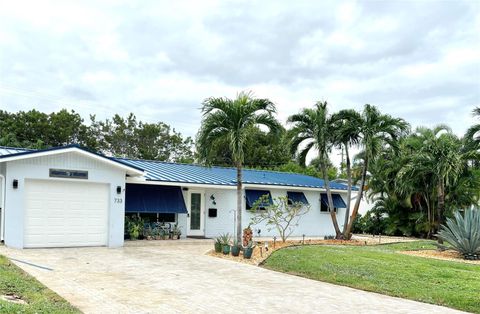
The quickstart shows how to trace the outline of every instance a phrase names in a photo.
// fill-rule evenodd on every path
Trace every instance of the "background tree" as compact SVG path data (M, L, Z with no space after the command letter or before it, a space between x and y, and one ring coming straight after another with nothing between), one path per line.
M375 161L383 147L388 146L396 149L399 138L408 130L408 124L402 119L393 117L387 114L383 114L374 106L366 104L361 115L360 144L363 150L363 165L359 190L353 210L345 232L350 239L352 226L358 212L361 200L363 197L369 164Z
M94 116L91 117L91 125L92 133L97 139L97 146L99 151L103 153L121 157L163 161L184 162L189 163L193 162L193 140L189 137L184 138L168 125L162 122L154 123L145 123L141 121L137 121L136 117L131 112L126 118L116 115L111 120L107 119L103 121L96 121Z
M292 152L299 151L298 156L299 162L303 165L305 165L307 154L315 148L318 152L318 156L323 179L325 184L325 188L327 192L328 204L330 214L337 238L341 238L341 233L337 222L336 213L334 209L332 196L329 183L329 179L327 170L329 158L328 154L331 150L333 143L333 124L327 109L327 102L317 102L313 108L303 109L300 113L292 115L288 118L288 122L294 124L290 131L291 140L290 144Z
M86 134L87 127L82 123L84 122L80 115L74 111L69 111L63 109L58 112L54 112L50 114L43 113L36 110L24 111L20 111L17 113L9 113L5 111L0 111L0 141L2 145L7 146L30 148L38 148L36 149L65 145L73 143L84 144L86 140Z
M237 95L236 99L220 98L211 97L204 100L202 110L203 115L200 129L197 136L197 150L200 160L207 164L211 155L212 143L221 139L227 139L232 156L233 161L237 169L237 210L236 217L237 223L236 234L236 238L239 244L241 240L242 224L242 212L243 208L242 201L243 197L242 192L242 170L245 158L246 143L251 140L248 136L253 127L262 125L268 128L272 133L276 133L282 128L274 116L276 110L275 106L270 100L254 98L252 93L241 92Z
M252 168L274 169L279 166L283 165L293 160L294 158L287 146L286 130L277 122L280 127L277 133L265 132L255 125L247 130L247 136L250 140L245 143L244 161L243 166ZM208 162L213 165L226 166L234 166L235 164L228 138L223 137L217 139L211 143L210 154L207 158Z
M400 139L397 150L390 147L384 147L378 158L371 164L368 179L368 197L375 202L375 207L385 215L385 233L393 235L432 237L438 229L440 215L442 220L450 216L460 208L466 208L479 204L480 184L479 170L470 162L476 158L472 152L466 153L461 139L452 134L447 126L440 125L432 129L420 127L414 133ZM438 210L439 202L439 194L443 190L443 198L444 209ZM444 188L440 190L438 186L443 180ZM448 176L448 182L444 175L439 176L440 171ZM445 173L445 164L451 169Z
M179 133L163 122L153 123L144 123L131 114L124 118L117 114L111 119L106 119L102 121L97 120L95 115L90 115L90 125L85 124L81 116L73 110L69 111L62 109L62 110L48 114L33 110L25 112L11 113L4 111L0 111L0 146L7 146L39 149L74 144L78 144L91 150L100 152L111 156L181 162L193 162L193 140L189 137L185 138Z

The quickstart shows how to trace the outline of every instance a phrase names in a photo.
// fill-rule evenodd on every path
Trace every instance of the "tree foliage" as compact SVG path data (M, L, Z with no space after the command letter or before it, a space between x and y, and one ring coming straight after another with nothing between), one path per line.
M0 111L0 145L5 146L31 148L43 148L66 145L72 143L76 143L87 146L88 140L88 128L79 114L74 111L68 111L65 109L48 114L33 109L29 111L20 111L16 113L11 113L4 111Z
M136 119L135 115L131 114L124 118L117 114L110 119L99 121L94 115L90 116L90 123L86 124L81 116L73 110L69 111L62 109L62 110L48 114L34 110L11 113L4 111L0 111L0 146L6 146L41 149L72 144L78 144L89 149L113 156L133 158L183 162L193 162L193 140L189 137L185 138L179 133L163 122L153 123L145 123Z
M91 130L97 141L96 146L97 150L102 153L122 157L166 161L181 162L190 163L194 161L193 148L193 140L189 137L184 138L181 134L177 132L168 125L162 122L154 123L145 123L136 119L135 115L131 114L124 118L117 114L111 119L107 119L103 121L97 121L95 116L91 116Z
M277 167L288 163L295 158L290 152L287 145L286 132L277 120L279 127L276 133L262 131L258 126L253 126L247 130L247 136L249 140L245 142L243 166L253 168L273 169ZM235 166L234 160L228 137L219 137L209 144L210 146L209 153L205 159L210 164L221 166Z
M437 232L445 217L449 217L455 213L458 208L467 208L473 205L478 205L480 197L480 171L472 162L478 159L478 154L467 149L464 141L453 134L447 126L441 124L431 129L422 127L417 128L415 132L404 137L398 141L398 149L394 151L393 147L384 147L379 157L372 164L368 178L368 195L375 203L375 208L386 216L386 226L385 230L386 234L431 237Z

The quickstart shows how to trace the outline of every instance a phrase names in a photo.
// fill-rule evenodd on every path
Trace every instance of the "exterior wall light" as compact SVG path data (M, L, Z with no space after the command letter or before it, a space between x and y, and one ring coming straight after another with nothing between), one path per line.
M15 179L13 181L13 188L16 189L18 188L18 181L19 180Z
M210 196L210 200L211 200L213 205L216 205L216 200L214 195L213 194Z
M116 190L117 194L121 194L121 186L117 186Z

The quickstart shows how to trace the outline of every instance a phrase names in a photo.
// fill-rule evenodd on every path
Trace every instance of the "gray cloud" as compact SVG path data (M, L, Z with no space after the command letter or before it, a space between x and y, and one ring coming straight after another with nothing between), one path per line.
M480 15L478 3L468 1L417 2L409 1L315 2L307 1L285 2L270 1L254 2L167 1L106 3L86 2L45 2L27 11L25 2L0 3L0 103L8 110L27 110L33 108L49 111L56 110L68 104L87 118L89 113L95 113L100 118L108 117L117 112L123 114L133 111L139 118L150 122L163 121L173 125L179 132L194 135L199 125L201 100L210 95L235 97L235 92L245 89L254 90L258 96L271 98L278 104L280 117L284 118L290 114L321 99L327 99L335 109L347 107L361 108L364 103L377 104L383 111L406 118L414 124L450 123L456 132L461 133L472 123L469 113L474 105L480 105L480 38Z

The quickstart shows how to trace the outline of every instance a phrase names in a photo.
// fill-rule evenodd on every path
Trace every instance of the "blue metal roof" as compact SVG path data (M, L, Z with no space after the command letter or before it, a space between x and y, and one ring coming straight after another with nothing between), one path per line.
M153 181L172 182L198 184L225 185L236 186L236 168L218 167L209 167L192 164L183 164L155 161L114 158L125 163L146 170L145 179ZM262 170L244 169L242 173L243 177L241 181L245 184L270 185L298 187L319 188L324 188L324 181L318 178L300 174ZM347 186L343 184L334 182L330 182L330 188L338 190L346 190Z
M236 168L220 167L209 167L193 164L184 164L156 161L127 159L123 158L108 157L88 150L78 145L74 144L65 146L39 150L5 147L0 146L0 160L5 157L18 156L30 154L45 151L59 150L71 147L75 147L133 168L145 171L145 179L153 181L198 184L223 185L236 186ZM244 184L261 185L269 185L314 188L324 188L324 181L318 178L300 174L274 171L247 169L243 169L242 175L243 175L242 181ZM337 190L347 190L347 185L335 182L330 182L330 188ZM354 191L359 189L353 186Z
M27 152L31 151L35 151L34 150L21 148L8 147L4 146L0 146L0 156L5 156L10 155Z

